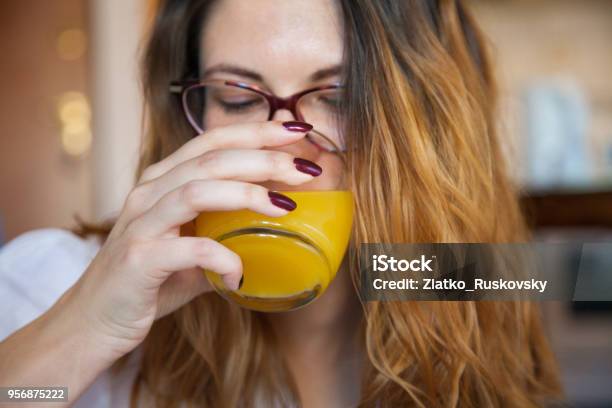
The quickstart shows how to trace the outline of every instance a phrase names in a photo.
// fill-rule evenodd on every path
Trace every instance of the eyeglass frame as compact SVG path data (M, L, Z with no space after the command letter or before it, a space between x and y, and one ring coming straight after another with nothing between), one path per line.
M304 96L314 92L331 89L340 89L345 87L340 84L330 84L309 88L283 98L271 93L256 85L238 81L222 79L186 79L186 80L171 81L169 88L170 93L176 94L180 95L182 107L186 118L192 127L199 133L204 132L192 117L191 113L188 107L187 96L188 92L193 89L210 85L216 84L236 87L254 92L264 97L269 105L269 112L267 121L270 121L278 110L285 109L289 110L295 119L301 121L305 120L297 108L297 102ZM317 134L327 140L331 145L336 147L336 151L342 153L346 151L340 148L326 136L317 130L313 129Z

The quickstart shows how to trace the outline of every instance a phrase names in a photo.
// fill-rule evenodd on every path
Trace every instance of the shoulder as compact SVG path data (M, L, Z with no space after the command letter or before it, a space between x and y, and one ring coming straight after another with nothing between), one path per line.
M21 235L0 248L0 324L0 341L42 314L80 277L100 248L100 243L92 239L83 239L67 230L59 229L38 229ZM129 406L129 386L135 377L136 363L130 359L122 371L113 374L109 369L103 373L92 383L75 404L75 408L84 407L106 408L117 406Z
M39 229L20 235L0 249L0 305L3 309L8 307L8 313L4 313L0 319L0 340L29 322L48 309L80 276L87 267L99 249L100 244L96 241L83 239L66 230L60 229Z
M99 243L81 238L66 229L38 229L23 234L8 243L0 249L0 267L9 267L20 270L27 270L42 262L49 265L54 265L78 262L89 257L98 250Z

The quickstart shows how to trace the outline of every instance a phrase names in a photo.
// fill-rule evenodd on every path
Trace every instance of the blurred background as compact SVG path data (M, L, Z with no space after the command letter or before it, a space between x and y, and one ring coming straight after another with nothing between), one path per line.
M30 229L50 227L73 227L75 215L86 220L103 220L116 214L131 186L137 160L142 110L138 83L137 56L146 21L150 15L150 2L141 0L22 0L0 2L0 141L0 245ZM524 190L523 205L538 240L612 241L612 17L612 0L468 0L493 46L502 92L502 128L514 177ZM570 401L577 407L612 407L612 303L599 302L577 303L548 302L544 304L545 321L561 366ZM593 263L598 272L612 279L612 259Z

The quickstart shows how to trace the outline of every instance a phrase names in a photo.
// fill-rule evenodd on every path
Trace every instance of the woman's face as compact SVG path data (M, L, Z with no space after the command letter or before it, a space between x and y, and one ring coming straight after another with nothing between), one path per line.
M202 77L236 80L258 86L280 97L285 97L313 87L341 82L340 71L343 55L342 28L336 4L331 0L262 0L254 1L232 0L216 0L205 22L201 41ZM309 183L294 187L273 182L262 183L268 188L278 190L332 189L341 187L342 162L336 154L323 151L307 140L303 139L298 142L275 149L316 162L323 168L323 174ZM274 120L297 120L287 109L275 112Z

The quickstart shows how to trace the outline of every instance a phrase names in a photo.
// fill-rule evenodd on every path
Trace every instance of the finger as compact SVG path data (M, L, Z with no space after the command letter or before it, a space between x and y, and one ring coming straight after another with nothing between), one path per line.
M220 243L212 239L203 237L178 237L145 241L141 241L130 248L132 260L137 259L138 270L148 271L149 276L160 281L160 287L176 272L182 271L187 269L200 268L212 271L220 275L226 286L231 289L237 289L242 275L242 264L239 256Z
M242 123L215 128L207 131L186 143L173 153L159 162L148 167L143 173L140 182L145 182L157 177L183 162L204 154L209 151L220 149L238 148L259 149L265 147L273 147L291 144L304 137L308 131L312 130L312 126L302 122L291 121L287 122L273 121Z
M195 218L201 211L227 211L247 209L269 216L274 217L285 215L297 206L289 197L274 193L270 195L267 189L259 185L239 181L219 180L195 180L187 183L167 193L148 210L130 223L126 228L132 236L153 238L178 229L181 225Z
M255 182L261 182L271 180L290 185L297 185L308 182L322 173L321 167L310 161L295 157L289 153L278 151L243 149L234 149L232 150L216 150L208 152L203 155L184 162L157 178L139 187L147 190L147 197L142 199L148 203L154 203L162 196L178 186L193 180L222 179ZM142 207L141 212L147 209Z

